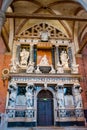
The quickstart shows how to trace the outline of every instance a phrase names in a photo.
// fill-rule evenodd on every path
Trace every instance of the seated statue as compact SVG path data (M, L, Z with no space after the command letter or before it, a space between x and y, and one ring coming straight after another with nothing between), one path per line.
M69 58L66 52L67 51L62 51L60 55L60 59L61 63L64 68L69 68L68 63Z
M39 64L39 66L49 66L48 60L46 55L44 55L41 60Z
M23 49L20 53L21 61L20 59L20 64L26 66L27 64L28 59L29 55L29 52L25 49Z

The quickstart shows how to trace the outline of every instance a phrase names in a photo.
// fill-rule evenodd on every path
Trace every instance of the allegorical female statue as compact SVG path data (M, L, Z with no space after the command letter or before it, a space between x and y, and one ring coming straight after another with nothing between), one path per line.
M69 58L66 52L67 51L62 51L60 55L60 59L61 63L64 68L68 68L69 66L68 67L68 62Z
M20 58L20 64L24 66L28 65L27 64L28 59L29 55L29 52L25 49L24 49L20 52L20 56L21 60Z

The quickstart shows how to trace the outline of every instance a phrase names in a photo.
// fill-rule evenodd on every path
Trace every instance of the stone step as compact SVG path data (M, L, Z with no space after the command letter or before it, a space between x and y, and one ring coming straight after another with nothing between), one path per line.
M87 127L35 127L33 128L31 129L33 130L87 130Z
M33 130L64 130L64 127L35 127L33 128L31 129Z
M33 128L25 127L12 127L4 129L5 130L87 130L87 127L79 127L75 126L77 127L31 127ZM0 130L1 130L1 129L0 128Z
M6 129L4 130L32 130L32 128L26 127L10 127Z

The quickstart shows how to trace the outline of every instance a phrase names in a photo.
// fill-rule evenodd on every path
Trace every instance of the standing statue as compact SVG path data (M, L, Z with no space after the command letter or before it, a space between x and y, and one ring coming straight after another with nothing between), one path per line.
M32 93L33 89L34 88L32 88L28 85L26 88L26 92L25 96L26 94L26 99L27 107L32 107L33 103L33 91Z
M73 92L75 104L76 109L77 108L82 108L83 106L81 94L82 90L83 89L79 86L74 85L73 88Z
M27 66L28 56L29 58L29 52L25 49L23 49L20 53L21 61L20 59L20 64L24 66Z
M60 55L60 60L62 64L62 65L64 68L68 68L69 66L68 67L68 62L69 58L66 52L67 51L62 51Z
M58 87L57 90L56 96L59 109L60 108L64 108L64 91L62 86L60 87Z
M16 83L12 82L9 87L8 92L9 90L9 105L10 107L14 107L16 102L17 91L17 87Z

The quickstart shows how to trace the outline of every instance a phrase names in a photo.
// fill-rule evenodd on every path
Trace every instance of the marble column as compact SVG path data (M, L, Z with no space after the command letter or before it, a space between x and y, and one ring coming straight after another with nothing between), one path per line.
M54 69L55 67L55 45L53 45L52 48L52 63Z

